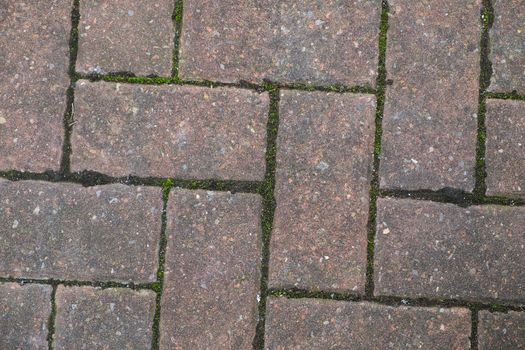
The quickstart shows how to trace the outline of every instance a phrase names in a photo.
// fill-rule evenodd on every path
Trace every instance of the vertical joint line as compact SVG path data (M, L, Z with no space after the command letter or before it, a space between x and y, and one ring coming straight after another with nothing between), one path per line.
M166 233L167 221L167 209L170 190L174 181L168 180L163 183L163 208L161 216L161 230L160 234L158 258L157 280L154 284L152 289L156 292L156 302L155 313L152 328L152 343L151 350L157 350L160 348L160 328L161 306L161 301L164 284L165 261L166 257L167 237Z
M266 165L265 179L259 191L263 198L263 207L261 216L262 234L262 252L260 280L260 286L258 312L258 320L256 328L256 333L253 342L253 348L257 350L264 349L265 326L266 312L266 303L269 292L268 287L268 283L270 252L270 243L274 216L276 205L274 190L275 188L275 181L277 142L277 138L279 123L279 113L280 89L276 86L267 83L266 88L270 96L270 105L267 126Z
M172 17L174 28L174 38L172 70L172 77L176 82L180 82L179 75L179 56L181 40L182 29L183 11L183 0L175 0L174 7Z
M471 346L471 350L478 350L478 334L479 310L477 309L471 309L471 333L470 338Z
M66 108L63 119L64 133L64 137L62 149L62 155L60 165L60 174L64 176L70 173L71 141L71 135L74 122L74 86L77 80L76 69L76 64L78 49L78 30L80 18L80 0L73 0L71 15L71 26L69 42L69 51L70 55L69 59L68 74L70 79L70 83L66 93Z
M376 104L375 127L374 149L373 151L374 157L373 162L372 177L370 185L369 204L369 212L367 228L367 262L366 277L365 294L367 298L372 298L374 293L374 255L376 230L377 200L379 193L379 169L381 149L382 127L382 123L385 99L386 77L386 66L385 68L388 21L389 5L387 0L383 0L380 21L380 29L378 43L378 74L376 82Z
M474 195L482 200L486 193L486 163L485 159L486 151L486 108L487 90L490 84L490 80L493 72L491 63L489 58L490 46L490 29L492 26L494 18L494 12L491 0L483 0L480 17L481 25L480 52L480 67L478 107L476 159L475 182Z
M48 348L49 350L53 350L53 345L55 330L55 324L57 308L56 305L56 296L57 284L53 284L52 289L50 301L51 305L51 312L48 319L48 337L47 335Z

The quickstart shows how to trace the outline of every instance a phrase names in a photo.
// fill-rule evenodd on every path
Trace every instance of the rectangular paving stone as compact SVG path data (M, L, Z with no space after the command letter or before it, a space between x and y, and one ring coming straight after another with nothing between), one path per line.
M75 123L72 135L72 155L71 166L73 171L92 170L114 176L136 175L141 176L173 177L190 179L263 180L265 171L266 127L269 108L269 97L267 93L258 93L243 89L189 87L169 85L157 86L84 82L78 83L75 101Z
M100 289L91 287L69 287L59 286L56 293L56 314L54 340L54 349L140 349L150 349L152 342L152 332L156 295L152 290L134 290L123 288Z
M487 132L485 164L487 175L486 179L487 189L486 193L489 195L498 195L516 197L525 197L525 101L497 100L488 99L486 103L486 134Z
M291 299L270 297L268 302L265 349L272 349L417 349L450 350L470 349L470 313L468 309L456 308L393 307L365 302L360 303L315 299Z
M184 1L183 26L180 53L180 74L183 79L212 80L230 82L247 81L260 82L266 79L287 83L304 83L324 85L337 84L374 86L377 74L378 52L378 40L381 5L379 0L356 0L343 3L337 0L317 1L294 0L288 1L267 0L254 2L195 0Z
M168 206L166 265L164 279L165 285L161 300L160 349L251 349L257 322L260 279L261 249L261 197L253 194L233 194L222 192L195 191L176 189L170 195Z
M62 152L63 134L63 120L66 107L66 93L69 83L68 71L69 59L69 42L72 2L68 0L45 0L17 1L1 0L0 5L0 82L0 170L14 170L40 172L47 170L59 170Z
M436 190L449 187L470 191L474 189L478 105L480 21L481 0L439 0L433 1L391 0L386 60L387 78L393 82L386 89L380 169L380 187L412 190L423 189Z
M172 19L174 0L152 0L148 1L134 0L114 0L110 1L94 0L81 0L80 5L80 14L78 52L76 65L79 72L100 74L125 72L142 75L170 76L172 68L173 46L174 31Z
M488 205L463 208L455 205L408 199L378 199L377 230L375 245L375 295L438 298L450 298L477 301L519 303L525 301L525 269L525 238L523 234L525 223L525 208Z
M26 350L48 349L48 344L46 339L48 334L48 320L51 313L51 286L29 284L22 286L15 283L0 283L0 349L22 349Z
M479 311L478 334L478 346L479 350L512 350L525 349L525 313L509 311L508 313L492 313L488 311Z
M0 237L0 276L46 279L85 280L135 282L152 282L156 280L158 245L161 228L162 195L160 188L124 186L119 184L90 187L66 183L49 183L37 181L27 181L13 182L0 180Z
M373 158L375 99L372 95L338 94L314 92L282 91L280 106L280 123L277 143L276 198L276 208L270 250L269 286L273 288L299 288L311 290L363 292L365 287L367 232L370 182Z
M493 25L490 31L490 39L491 49L489 54L489 58L492 64L493 75L488 90L498 92L507 92L516 91L521 94L525 94L525 29L523 23L525 23L525 0L497 0L492 2L494 13L494 20Z

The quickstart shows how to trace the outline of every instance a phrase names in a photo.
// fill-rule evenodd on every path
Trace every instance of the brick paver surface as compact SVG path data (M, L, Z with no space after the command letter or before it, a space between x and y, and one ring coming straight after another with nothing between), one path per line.
M474 300L503 300L507 302L519 302L525 300L525 290L523 285L525 274L522 267L525 263L525 237L522 230L525 225L525 208L515 208L499 206L474 206L467 208L461 208L455 205L405 199L379 199L377 222L375 280L376 292L380 295L404 295L412 297L455 298Z
M525 233L525 0L221 0L0 0L0 350L23 349L256 349L525 349Z
M302 289L363 292L365 283L367 225L373 148L375 99L368 95L347 95L303 92L284 92L281 96L280 114L281 122L278 139L276 186L276 198L277 204L271 244L270 287L297 287Z
M148 1L134 0L115 0L111 1L93 0L81 0L80 5L80 16L77 67L78 72L100 74L114 72L126 72L138 75L147 75L170 76L172 68L173 40L173 23L171 18L174 4L174 0L152 0Z
M72 138L72 170L92 170L116 176L130 175L207 179L244 180L259 180L263 178L265 169L266 126L269 104L268 95L241 89L223 88L213 89L197 87L133 85L127 84L81 82L78 86L75 103L76 123Z
M51 312L51 286L29 285L21 286L15 283L0 284L0 349L25 349L32 350L47 349L48 319Z
M63 118L66 108L66 90L69 84L67 73L69 61L69 51L68 44L70 29L70 0L50 0L14 1L2 0L0 4L0 159L0 170L44 171L48 169L59 170L63 139Z
M514 90L522 94L525 94L525 28L522 26L525 21L525 0L493 0L494 14L494 23L490 33L492 49L490 53L490 59L492 63L493 73L489 90L499 92L509 92Z
M162 198L160 189L149 187L132 187L121 185L111 185L85 188L75 184L61 184L31 181L10 182L0 180L0 257L0 276L7 276L42 279L47 278L78 280L99 280L145 282L154 282L157 265L157 255L161 226L160 213L162 209Z
M388 35L386 65L388 77L393 83L386 88L380 179L381 187L408 189L437 189L452 187L471 191L474 187L474 178L478 101L480 21L479 17L481 0L448 0L430 1L390 0L391 12Z
M514 197L525 197L525 101L495 100L488 100L486 121L487 127L487 150L486 154L487 184L487 194L494 195L500 195Z
M349 1L345 3L336 0L314 1L297 0L284 2L276 0L254 1L235 1L191 0L184 3L184 19L180 53L181 57L181 77L188 79L203 79L233 82L242 80L259 82L264 79L289 83L307 83L321 85L340 84L374 86L377 73L380 1L372 0Z
M492 313L488 311L481 311L479 315L478 333L479 335L479 350L491 350L495 349L504 350L508 350L525 349L525 314L517 312L499 313Z
M161 303L161 349L246 349L250 347L255 334L260 275L261 249L261 224L260 220L261 200L258 195L248 194L233 194L222 192L175 190L168 204L166 267L165 278L166 284Z
M470 349L470 313L468 309L454 308L447 309L414 307L394 307L364 303L359 303L323 300L303 299L269 298L266 343L267 349L347 349L352 344L359 349Z

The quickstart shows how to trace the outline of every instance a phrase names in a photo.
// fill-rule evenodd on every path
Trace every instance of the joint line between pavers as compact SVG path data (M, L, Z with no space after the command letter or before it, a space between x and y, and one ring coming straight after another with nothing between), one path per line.
M48 350L53 350L54 348L54 339L55 329L56 311L57 313L56 297L57 285L53 285L52 288L51 296L50 300L51 306L51 311L48 320L48 334L47 336Z
M479 309L477 308L472 308L470 309L471 313L471 334L470 336L471 350L478 350L478 331L479 313Z
M369 201L369 213L367 227L367 260L365 292L365 296L372 297L374 293L374 257L376 226L377 202L377 198L379 194L379 169L381 149L382 127L386 82L386 51L389 5L387 0L383 0L380 21L380 29L378 41L378 74L376 82L376 107L375 124L374 153L372 175L370 184Z
M172 17L174 29L173 51L172 74L172 80L179 81L179 60L182 29L183 7L183 0L174 0L174 7Z
M104 289L113 288L125 288L135 290L154 290L156 282L146 283L140 283L128 282L130 283L111 281L96 281L74 280L52 279L23 278L4 277L0 277L0 283L17 283L21 285L28 284L35 284L56 286L60 285L67 286L86 286Z

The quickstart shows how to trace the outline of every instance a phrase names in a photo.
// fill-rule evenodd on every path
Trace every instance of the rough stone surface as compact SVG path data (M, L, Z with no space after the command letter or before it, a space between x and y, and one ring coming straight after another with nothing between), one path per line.
M168 206L167 240L165 283L161 304L161 349L251 349L256 327L260 273L261 249L261 199L258 195L248 194L232 194L221 192L192 191L178 189L171 193Z
M242 80L260 82L265 79L288 83L305 83L325 85L336 84L374 86L377 74L378 50L378 39L381 5L377 0L358 0L343 2L338 0L316 1L295 0L287 1L268 0L253 2L194 0L184 2L184 8L180 73L183 78L234 82Z
M486 125L487 130L486 153L486 167L487 175L486 182L488 195L500 195L516 197L525 197L525 101L497 100L491 100L487 100Z
M18 182L0 181L0 276L8 276L30 278L50 278L76 280L106 280L128 282L154 282L157 266L158 244L161 228L162 195L160 188L135 187L120 185L109 185L84 188L80 185L64 183L50 183L34 181L22 181Z
M493 73L489 90L497 92L507 92L516 91L521 94L525 94L525 29L523 25L525 22L525 0L494 0L493 5L495 18L490 34L491 50L489 56L492 65Z
M60 165L63 137L63 119L66 107L66 93L69 82L68 74L69 52L68 43L70 28L71 0L41 0L19 1L0 0L0 166L0 170L17 170L39 172L50 169L58 170Z
M51 286L35 285L29 285L21 286L15 283L0 283L0 349L6 349L43 350L48 348L48 346L46 338L48 334L47 322L51 311Z
M386 91L380 171L380 184L383 188L416 189L438 189L450 187L471 191L474 187L479 78L480 0L443 0L433 1L391 0L386 60L387 78L392 80Z
M284 91L281 95L279 135L277 140L276 209L271 241L270 270L269 285L274 288L295 287L313 290L363 292L365 283L368 209L371 172L373 157L375 98L370 95L312 93L292 91Z
M446 309L415 307L393 307L368 303L358 303L326 300L302 299L270 298L266 324L266 349L374 349L431 349L435 350L462 349L470 349L470 312L466 309L454 308Z
M100 74L114 72L130 72L137 75L147 75L170 76L172 68L173 46L174 31L172 17L174 0L152 0L148 1L132 0L114 0L110 1L94 0L82 0L80 4L80 14L77 71L84 73L93 73Z
M377 295L440 298L453 298L480 301L500 301L512 303L525 302L525 289L522 284L525 279L525 238L522 231L525 226L525 207L508 207L487 205L462 208L455 205L408 199L378 199L377 230L375 249L375 291Z
M244 89L187 87L166 85L160 86L81 82L77 88L75 103L76 119L72 139L72 169L76 171L89 169L116 176L138 175L143 176L173 177L191 179L262 180L265 172L266 125L268 116L269 104L268 93L261 94Z
M486 311L480 311L479 315L478 332L478 346L479 350L521 350L525 349L525 313L521 312L493 313Z
M55 323L54 348L58 350L63 349L150 349L152 341L152 332L156 295L153 291L147 290L136 291L124 288L108 289L99 289L91 287L67 287L59 286L56 295L57 314Z

